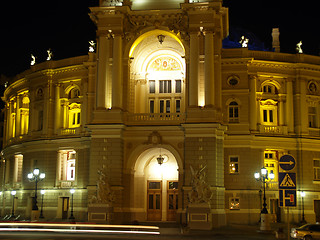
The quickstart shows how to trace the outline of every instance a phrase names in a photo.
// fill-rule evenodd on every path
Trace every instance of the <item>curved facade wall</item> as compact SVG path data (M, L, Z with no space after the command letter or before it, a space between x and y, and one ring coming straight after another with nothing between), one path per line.
M295 157L297 165L293 171L297 174L298 205L290 210L292 221L301 221L301 190L307 194L303 202L307 221L316 221L320 216L317 212L320 202L320 124L319 120L320 80L320 58L306 55L251 51L245 48L237 49L222 49L221 42L228 31L228 11L217 1L206 3L184 3L176 10L161 10L155 19L146 11L135 11L126 6L95 7L91 9L91 18L97 25L98 48L96 53L58 61L49 61L34 66L17 76L6 89L3 99L6 103L2 173L2 215L10 214L12 207L11 190L17 190L15 212L25 218L30 218L35 185L26 176L36 167L46 174L46 178L40 182L38 188L45 189L43 215L49 220L69 218L70 212L70 189L74 187L74 214L77 220L88 221L88 208L96 196L99 169L105 169L110 189L114 198L112 222L151 221L185 221L191 188L192 170L206 165L206 180L213 194L210 203L210 217L215 227L231 223L255 223L259 221L261 206L261 184L254 179L253 174L263 167L275 174L275 179L267 183L267 199L268 209L274 221L283 221L285 214L279 206L279 158L287 153ZM161 167L156 161L160 155L164 158ZM184 19L183 24L174 24ZM104 23L110 23L107 30Z

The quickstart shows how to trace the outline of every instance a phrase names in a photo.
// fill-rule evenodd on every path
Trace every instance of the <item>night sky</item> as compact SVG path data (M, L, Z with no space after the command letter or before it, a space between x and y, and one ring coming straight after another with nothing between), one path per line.
M88 41L95 38L95 27L88 15L89 11L88 7L98 5L98 0L76 0L36 1L1 1L0 30L0 75L12 76L29 68L31 59L31 53L37 57L37 64L46 60L46 49L51 48L54 55L52 60L55 60L87 54L88 50ZM304 53L314 55L319 55L320 43L320 35L318 25L320 21L319 13L316 1L305 1L310 4L305 6L298 2L283 0L256 1L224 0L224 6L229 7L230 26L234 29L241 29L246 32L255 34L256 38L265 43L265 46L270 49L272 40L271 33L273 27L280 27L281 52L295 53L295 45L302 39Z

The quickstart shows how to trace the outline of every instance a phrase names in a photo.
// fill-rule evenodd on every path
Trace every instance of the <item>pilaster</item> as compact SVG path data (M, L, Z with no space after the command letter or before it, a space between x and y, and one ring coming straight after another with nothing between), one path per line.
M190 35L190 50L189 71L189 107L197 107L198 105L198 92L199 72L199 39L198 32L191 32Z
M208 107L213 107L215 103L215 96L214 75L214 70L215 66L214 59L214 35L212 31L206 31L205 34L205 67L204 65L205 71L205 106Z
M249 113L250 119L250 130L255 131L257 131L257 107L256 90L256 83L257 77L252 75L250 77L249 75L250 87L250 115Z

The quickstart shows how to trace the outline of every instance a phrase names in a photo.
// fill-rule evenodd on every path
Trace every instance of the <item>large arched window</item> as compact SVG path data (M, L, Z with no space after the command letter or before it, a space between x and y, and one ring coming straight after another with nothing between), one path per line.
M239 107L237 102L236 101L232 101L228 106L228 119L229 123L239 123Z
M64 105L66 109L64 110L65 112L65 125L63 125L67 128L76 128L81 126L81 94L80 90L78 86L74 84L73 84L66 88L66 95L68 98Z
M149 113L181 113L181 105L183 89L183 77L182 68L181 64L175 57L167 55L163 55L157 57L149 62L147 69L148 98L149 108Z
M261 123L262 125L277 126L278 124L278 106L277 101L271 100L273 99L269 99L260 102L260 109Z

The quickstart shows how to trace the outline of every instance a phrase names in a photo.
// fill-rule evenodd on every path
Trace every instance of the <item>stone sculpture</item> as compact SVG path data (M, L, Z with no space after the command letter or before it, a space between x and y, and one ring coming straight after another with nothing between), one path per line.
M91 203L107 204L111 204L115 199L113 191L111 189L106 171L106 169L105 165L102 165L102 168L98 169L98 173L97 190L97 195L92 197L91 199Z
M192 189L189 193L189 202L192 203L209 203L211 199L213 194L210 188L210 186L206 181L206 171L205 173L206 166L199 165L199 169L196 170L195 171L191 165L190 168L192 175L191 186L192 184Z

